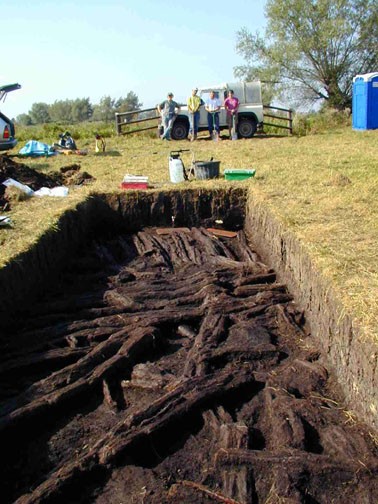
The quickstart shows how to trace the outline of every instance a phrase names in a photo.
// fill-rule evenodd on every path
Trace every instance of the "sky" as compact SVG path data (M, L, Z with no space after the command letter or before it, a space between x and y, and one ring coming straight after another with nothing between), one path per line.
M234 67L245 63L236 52L236 32L244 27L262 33L266 23L264 12L266 0L245 0L192 3L188 0L78 0L74 1L58 0L0 0L1 52L0 85L18 82L23 88L8 94L5 102L0 104L0 110L10 117L29 112L33 103L40 102L50 104L57 100L89 98L92 104L97 104L103 96L125 97L130 90L136 93L144 108L153 107L165 99L168 92L173 92L177 102L185 102L193 87L210 86L225 82L235 82Z

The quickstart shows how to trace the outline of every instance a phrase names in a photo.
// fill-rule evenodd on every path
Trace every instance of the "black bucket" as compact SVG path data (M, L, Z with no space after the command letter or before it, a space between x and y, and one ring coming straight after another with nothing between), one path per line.
M195 163L194 170L196 179L210 179L219 177L219 173L220 161L199 161Z

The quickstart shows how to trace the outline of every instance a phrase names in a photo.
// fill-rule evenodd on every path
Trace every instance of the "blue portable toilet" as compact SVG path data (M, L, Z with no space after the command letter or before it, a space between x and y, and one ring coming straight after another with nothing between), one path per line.
M369 129L374 129L378 128L378 72L374 72L355 76L353 80L352 107L352 125L353 129L358 129L362 130Z

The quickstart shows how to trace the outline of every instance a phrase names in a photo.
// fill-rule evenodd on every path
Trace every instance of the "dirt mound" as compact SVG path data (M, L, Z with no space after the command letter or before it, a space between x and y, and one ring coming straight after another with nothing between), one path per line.
M48 175L40 173L24 164L16 162L6 155L2 155L0 158L0 184L8 178L12 178L30 187L34 190L37 190L43 187L53 188L56 184L54 179ZM1 186L0 190L4 192L5 186Z
M378 449L366 429L344 410L331 375L325 367L306 326L285 286L277 282L276 276L247 245L243 231L232 239L216 238L206 230L182 228L176 231L151 229L98 242L71 263L64 280L22 318L23 328L8 337L0 352L0 472L3 502L88 503L122 502L152 504L258 503L341 504L348 502L377 502Z
M93 182L96 179L87 172L83 172L75 170L66 170L62 175L62 184L67 186L74 185L81 185Z
M80 172L80 164L74 164L60 168L60 172L50 172L46 174L41 173L33 169L22 163L18 163L6 155L0 156L0 208L8 203L8 210L10 202L5 193L7 188L2 184L6 179L11 178L19 182L28 186L35 191L43 187L51 188L63 185L81 185L96 180L91 175L86 172Z

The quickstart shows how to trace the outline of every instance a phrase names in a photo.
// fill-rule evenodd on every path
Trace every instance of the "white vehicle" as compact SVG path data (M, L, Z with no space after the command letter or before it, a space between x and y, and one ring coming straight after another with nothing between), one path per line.
M261 95L261 84L259 81L251 82L227 83L216 86L203 88L199 88L198 94L205 103L208 98L211 91L215 91L215 96L219 98L223 103L230 89L234 91L234 96L238 98L240 103L238 113L238 118L237 133L239 138L252 138L258 127L263 125L263 107ZM173 125L171 135L174 140L181 140L187 138L189 131L189 113L186 105L181 107L176 119ZM207 113L203 104L200 109L199 131L208 130ZM222 106L219 116L220 129L228 129L226 121L226 110Z
M10 119L0 112L0 151L8 150L14 148L17 143L17 139L15 137L15 128L13 123ZM7 93L21 88L20 84L11 84L9 85L0 86L0 101L4 101Z

